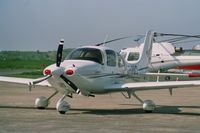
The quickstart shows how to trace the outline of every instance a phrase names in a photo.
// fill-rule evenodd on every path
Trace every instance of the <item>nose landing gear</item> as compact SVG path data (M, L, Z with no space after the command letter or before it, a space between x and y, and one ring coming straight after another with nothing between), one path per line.
M68 94L64 94L62 98L57 102L56 107L57 111L61 114L65 114L68 110L69 112L70 106L70 104L68 102L64 101L64 100L67 95Z

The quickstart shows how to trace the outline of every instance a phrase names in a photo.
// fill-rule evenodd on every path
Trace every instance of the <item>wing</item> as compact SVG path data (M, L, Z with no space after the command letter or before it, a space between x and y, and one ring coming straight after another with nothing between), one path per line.
M23 78L9 77L0 76L0 81L14 83L24 84L29 85L30 83L34 83L32 82L39 80L37 79ZM43 81L37 84L37 85L44 86L52 86L46 81L47 80Z
M200 86L200 80L195 80L197 81L175 81L159 82L142 82L132 83L116 84L108 86L107 85L104 89L109 92L113 92L126 91L130 90L137 91L154 90L164 89L175 88L191 87L194 86Z
M200 77L200 74L186 73L146 73L143 75L156 76L176 76L189 77Z

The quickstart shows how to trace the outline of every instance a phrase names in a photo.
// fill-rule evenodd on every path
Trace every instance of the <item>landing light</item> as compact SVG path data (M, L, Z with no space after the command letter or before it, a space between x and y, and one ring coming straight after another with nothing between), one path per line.
M47 69L45 69L44 72L45 75L51 75L51 70Z
M74 74L74 71L70 69L69 69L67 70L66 71L66 75L71 76Z

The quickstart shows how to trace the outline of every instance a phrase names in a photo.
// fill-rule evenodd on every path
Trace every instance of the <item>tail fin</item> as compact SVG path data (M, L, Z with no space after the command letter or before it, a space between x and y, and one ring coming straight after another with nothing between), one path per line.
M138 62L135 65L135 74L143 74L147 72L148 71L151 60L152 50L152 45L154 37L155 32L151 30L149 31L147 31L144 42L144 44L142 52Z

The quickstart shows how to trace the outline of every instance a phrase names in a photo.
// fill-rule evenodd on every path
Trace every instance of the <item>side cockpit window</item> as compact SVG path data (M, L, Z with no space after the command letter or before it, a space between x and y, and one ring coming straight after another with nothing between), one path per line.
M116 55L114 51L110 50L106 50L107 62L107 66L116 66Z
M91 48L79 48L81 49L77 49L70 54L67 59L72 60L90 60L98 63L103 64L102 55L100 50L99 49Z
M130 52L128 56L128 59L126 60L131 61L137 61L138 60L140 55L139 56L139 52Z

